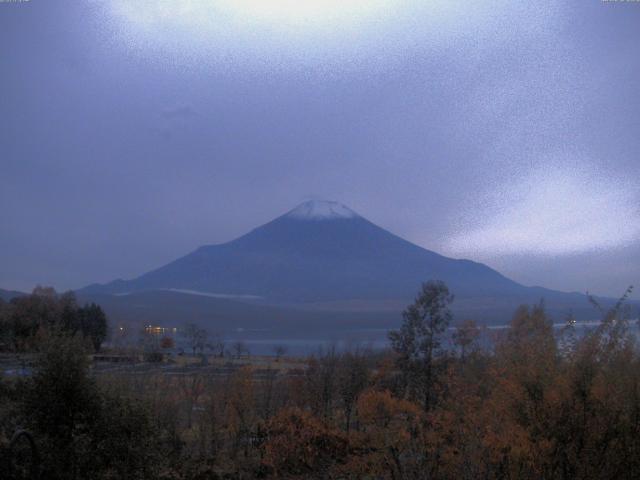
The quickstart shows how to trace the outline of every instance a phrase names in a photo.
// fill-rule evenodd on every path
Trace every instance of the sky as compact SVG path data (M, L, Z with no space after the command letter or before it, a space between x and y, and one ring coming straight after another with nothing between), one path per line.
M525 285L619 296L629 284L640 284L640 53L640 2L588 0L540 1L316 0L26 0L0 3L0 288L27 290L40 283L62 290L139 275L204 245L228 241L312 198L339 201L375 223L423 247L451 256L483 262Z

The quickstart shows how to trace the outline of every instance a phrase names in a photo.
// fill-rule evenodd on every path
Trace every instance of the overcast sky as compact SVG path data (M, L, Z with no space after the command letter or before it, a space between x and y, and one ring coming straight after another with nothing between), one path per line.
M449 255L484 262L523 284L615 295L640 279L640 2L565 1L338 0L32 0L0 3L0 287L30 290L37 282L63 289L139 275L206 244L225 242L313 197L340 201L377 224L421 246Z

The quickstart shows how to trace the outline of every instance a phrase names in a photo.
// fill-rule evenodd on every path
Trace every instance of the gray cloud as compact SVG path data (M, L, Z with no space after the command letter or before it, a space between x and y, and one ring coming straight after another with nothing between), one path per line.
M640 176L640 125L637 108L640 60L635 51L639 38L640 9L599 2L394 2L364 16L353 15L310 26L308 19L282 27L265 18L230 12L210 19L185 14L212 2L153 2L159 10L144 10L145 1L83 2L52 0L2 8L0 26L1 89L4 125L0 130L0 203L4 205L0 239L0 287L29 288L39 282L66 288L140 274L202 245L226 241L292 208L309 196L338 200L384 227L428 248L484 261L520 281L563 289L619 294L621 285L637 282L638 248L636 194L629 180ZM82 71L70 67L68 58L82 59Z

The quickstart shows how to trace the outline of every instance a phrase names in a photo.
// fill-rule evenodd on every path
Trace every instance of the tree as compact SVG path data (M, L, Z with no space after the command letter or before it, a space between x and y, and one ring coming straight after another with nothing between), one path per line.
M532 307L524 305L517 309L504 336L498 339L490 383L494 385L485 403L487 410L485 424L490 441L486 442L489 456L496 467L508 469L506 476L525 477L525 472L530 472L525 478L549 478L553 476L548 470L550 461L556 453L554 436L558 433L554 418L562 418L569 414L563 403L565 384L559 377L559 357L552 324L541 303ZM563 476L563 478L576 478L572 475Z
M180 381L179 382L180 388L185 399L187 414L187 425L189 429L192 427L193 409L197 406L198 401L204 390L204 380L202 376L196 373L194 374L184 374L179 377Z
M207 337L208 335L206 330L198 327L198 326L192 323L188 323L190 324L186 324L182 330L182 335L184 336L192 350L192 353L195 357L197 351L202 352L206 343Z
M354 435L352 448L360 458L354 458L346 468L351 474L350 478L376 478L407 479L434 478L422 469L425 456L419 441L422 431L422 422L423 410L412 402L394 397L389 391L366 390L358 399L358 419L362 430Z
M11 348L10 347L13 342L13 338L11 325L10 321L11 317L11 305L0 298L0 351Z
M148 410L144 401L131 401L100 389L89 372L89 366L85 340L78 334L72 337L62 332L47 337L36 364L34 374L23 386L21 410L27 427L33 432L40 451L44 471L42 477L51 480L111 479L116 478L141 479L157 479L165 458L161 441L162 436Z
M22 297L13 298L10 303L11 307L8 321L14 350L19 351L33 349L35 346L36 334L39 330L50 330L56 328L60 323L60 306L55 290L51 288L46 288L39 286L34 289L32 294Z
M72 291L68 291L59 296L58 301L58 308L60 317L58 321L59 326L63 331L67 332L71 335L75 335L80 330L84 336L85 332L82 323L82 309L78 308L76 296Z
M248 454L248 450L252 427L256 424L255 385L252 367L246 366L239 369L230 376L229 383L226 388L227 399L226 410L226 416L228 424L228 428L232 439L232 448L231 455L235 458L240 447L243 446L245 458Z
M285 355L287 351L287 347L284 345L276 345L273 350L276 358L276 361L278 361Z
M338 395L344 412L345 420L345 429L348 433L351 425L352 413L359 395L368 386L369 380L369 370L366 355L359 351L345 353L341 356L338 368Z
M34 349L37 345L38 336L47 332L63 332L72 336L79 333L90 339L95 350L99 349L107 334L107 320L106 316L100 307L92 303L79 309L74 292L69 292L59 295L52 289L38 286L34 289L32 294L27 296L14 298L4 310L4 320L2 324L2 332L5 339L17 351Z
M474 348L474 346L480 336L480 332L474 320L464 320L461 324L457 325L452 337L453 344L460 349L461 360L464 362L469 351Z
M328 420L332 415L332 409L336 395L337 387L337 377L338 355L336 354L335 347L331 346L326 352L320 351L317 357L310 358L305 376L306 389L312 409L316 415L321 416L324 420Z
M101 392L100 412L91 431L91 449L85 456L85 469L83 478L109 480L117 478L124 479L150 480L159 478L167 460L167 448L163 441L162 436L167 434L156 425L156 421L146 402L127 399L107 392Z
M102 344L107 336L108 330L107 319L105 314L101 307L95 303L91 303L81 308L78 312L80 319L81 328L83 335L91 339L95 351L99 351Z
M95 383L88 373L89 368L85 345L80 336L52 335L43 346L43 352L40 356L24 403L25 416L29 419L30 426L42 444L43 460L51 478L63 478L79 469L83 453L89 450L91 424L99 413L100 399Z
M208 345L209 349L213 352L216 357L223 358L225 353L226 344L223 335L219 333L215 333L211 341Z
M277 478L319 478L335 478L326 474L333 464L343 461L347 452L347 441L342 433L326 426L308 412L293 408L283 410L270 420L267 425L267 440L262 449L262 464Z
M232 344L232 350L235 354L236 358L240 359L245 352L248 356L249 355L249 351L244 342L240 340L237 341Z
M434 399L435 359L441 352L441 337L450 323L452 316L449 306L454 298L445 283L441 281L430 281L423 284L419 294L414 303L403 312L403 323L400 330L390 332L389 337L393 349L398 356L397 364L403 374L405 388L410 392L421 397L425 411L429 410Z
M591 302L599 311L602 316L600 324L593 330L584 332L568 343L563 353L564 362L562 376L563 395L554 410L560 412L551 430L555 441L566 446L559 455L552 459L554 466L568 478L633 477L629 472L636 472L640 466L640 393L640 354L638 350L636 334L628 330L630 313L625 303L633 287L629 287L616 304L607 310L601 307L595 299L590 297ZM576 326L572 324L564 329L573 331Z

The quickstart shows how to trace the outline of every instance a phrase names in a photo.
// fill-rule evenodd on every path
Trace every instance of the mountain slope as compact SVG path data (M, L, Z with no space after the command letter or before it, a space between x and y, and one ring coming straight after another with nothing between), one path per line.
M191 322L207 327L210 331L241 332L254 332L261 336L272 334L281 335L303 334L354 329L389 328L395 324L397 319L397 312L384 311L378 312L324 311L311 309L305 310L296 308L248 303L228 299L189 294L181 292L155 290L138 292L126 295L118 295L78 293L79 303L94 302L100 305L105 311L112 324L124 324L138 327L149 324L178 327Z
M486 266L472 261L451 259L417 246L375 225L344 206L333 202L305 202L288 213L228 243L205 246L169 264L129 281L119 280L106 285L93 285L83 290L88 293L126 293L162 289L182 289L231 296L255 296L270 302L309 302L358 299L411 298L420 282L430 279L443 279L457 295L467 296L508 295L522 293L525 288Z
M0 299L1 299L8 302L9 301L13 298L19 297L27 295L26 293L15 291L0 289Z

